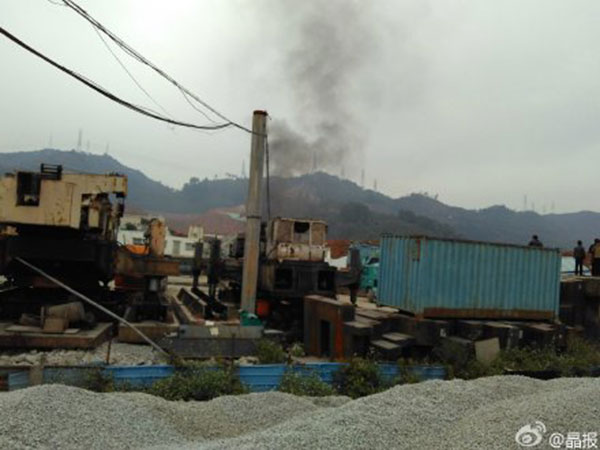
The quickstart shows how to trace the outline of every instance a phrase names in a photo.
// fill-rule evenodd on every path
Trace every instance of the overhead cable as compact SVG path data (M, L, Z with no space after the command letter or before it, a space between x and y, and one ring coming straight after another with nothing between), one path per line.
M138 52L108 29L92 16L84 9L72 0L62 0L65 5L74 11L87 21L96 29L103 33L122 49L127 54L141 63L149 67L176 87L182 94L188 103L198 111L206 115L203 111L196 107L189 99L190 97L218 117L229 124L237 128L245 131L251 134L255 133L248 128L231 120L181 84Z
M169 118L147 108L133 104L115 95L93 81L78 73L62 65L36 50L0 26L0 33L18 45L51 65L79 81L91 89L119 104L141 114L170 124L194 129L205 130L217 130L237 125L229 122L213 125L201 125L193 123L180 121Z
M138 88L159 108L169 117L169 114L162 105L160 105L142 85L138 81L134 76L127 68L115 52L111 49L109 44L104 38L100 32L96 29L94 30L104 45L114 58L121 67ZM65 5L60 4L64 7Z

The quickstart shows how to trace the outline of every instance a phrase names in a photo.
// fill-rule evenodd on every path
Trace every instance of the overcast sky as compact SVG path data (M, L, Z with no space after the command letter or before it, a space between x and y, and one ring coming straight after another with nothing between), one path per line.
M362 168L369 188L376 178L379 190L394 197L425 191L450 204L476 209L500 203L521 210L526 196L539 211L597 210L600 94L600 1L509 0L435 1L416 0L310 1L244 0L78 0L79 5L149 59L233 120L249 125L253 109L267 109L275 127L282 124L308 143L307 153L333 151L316 157L320 168L359 181ZM109 154L170 186L179 187L190 178L239 173L250 149L250 136L236 129L207 133L171 127L141 116L107 100L1 37L0 152L46 148L75 149L79 129L83 129L83 150ZM89 24L69 9L43 0L0 0L0 25L35 48L134 103L158 109L123 71ZM190 107L175 88L113 47L133 75L172 117L205 124L206 119ZM292 172L309 170L304 159Z

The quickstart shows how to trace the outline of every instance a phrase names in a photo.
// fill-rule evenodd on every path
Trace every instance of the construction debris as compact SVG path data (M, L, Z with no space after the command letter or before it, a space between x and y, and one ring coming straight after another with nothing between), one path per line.
M0 394L0 447L13 449L30 448L131 448L196 449L252 448L270 449L291 448L393 448L498 449L515 448L519 430L539 433L542 444L547 444L551 435L558 433L565 437L570 433L597 433L597 406L600 401L600 380L592 378L543 381L517 376L503 376L472 380L434 381L395 387L385 392L352 401L337 397L314 400L275 392L223 397L207 402L172 402L140 393L95 394L81 389L56 385L48 385Z
M108 343L105 343L92 350L62 350L40 351L34 350L24 353L4 353L0 354L0 367L4 366L23 365L35 365L44 364L50 366L67 366L105 363L108 351ZM150 347L145 345L136 345L113 342L110 349L110 358L109 363L115 365L142 365L163 364L165 359Z

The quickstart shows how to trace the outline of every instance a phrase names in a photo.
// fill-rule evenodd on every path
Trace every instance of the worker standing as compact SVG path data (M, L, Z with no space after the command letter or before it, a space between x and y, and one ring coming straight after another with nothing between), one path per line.
M589 246L588 252L590 256L591 266L591 274L592 276L596 276L596 271L594 265L594 252L597 245L600 241L600 239L596 238L593 243Z
M595 239L595 241L592 250L592 276L600 276L600 239Z
M532 247L543 247L543 245L541 241L539 239L537 235L533 235L528 245Z
M586 252L581 240L577 240L577 246L573 250L573 256L575 260L575 275L583 276L583 262L585 258Z

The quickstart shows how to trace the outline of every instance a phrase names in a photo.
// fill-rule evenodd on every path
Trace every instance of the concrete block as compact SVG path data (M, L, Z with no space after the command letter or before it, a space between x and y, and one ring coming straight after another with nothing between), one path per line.
M484 334L484 321L470 320L457 320L455 324L456 333L459 337L474 341L483 338Z
M600 299L600 277L590 277L582 279L584 288L585 296L589 298L595 298Z
M457 345L464 349L470 355L475 355L475 345L474 347L475 341L467 339L457 336L450 336L442 339L442 343L447 342L454 345Z
M563 346L566 342L566 331L564 326L545 323L535 323L531 324L523 325L523 342L526 344L534 344L540 346Z
M518 347L520 341L522 337L523 333L519 327L505 323L499 322L486 322L484 325L484 333L483 337L489 339L495 337L499 339L500 348L507 349Z
M381 358L388 360L394 360L398 359L401 355L402 351L402 347L387 340L382 339L380 340L371 341L371 345L375 352L379 354Z
M494 336L494 338L482 340L475 342L475 351L476 359L481 363L485 365L490 365L498 355L500 351L500 342L498 338Z
M42 328L43 333L63 333L68 326L68 319L61 317L47 317L44 321L43 330Z

